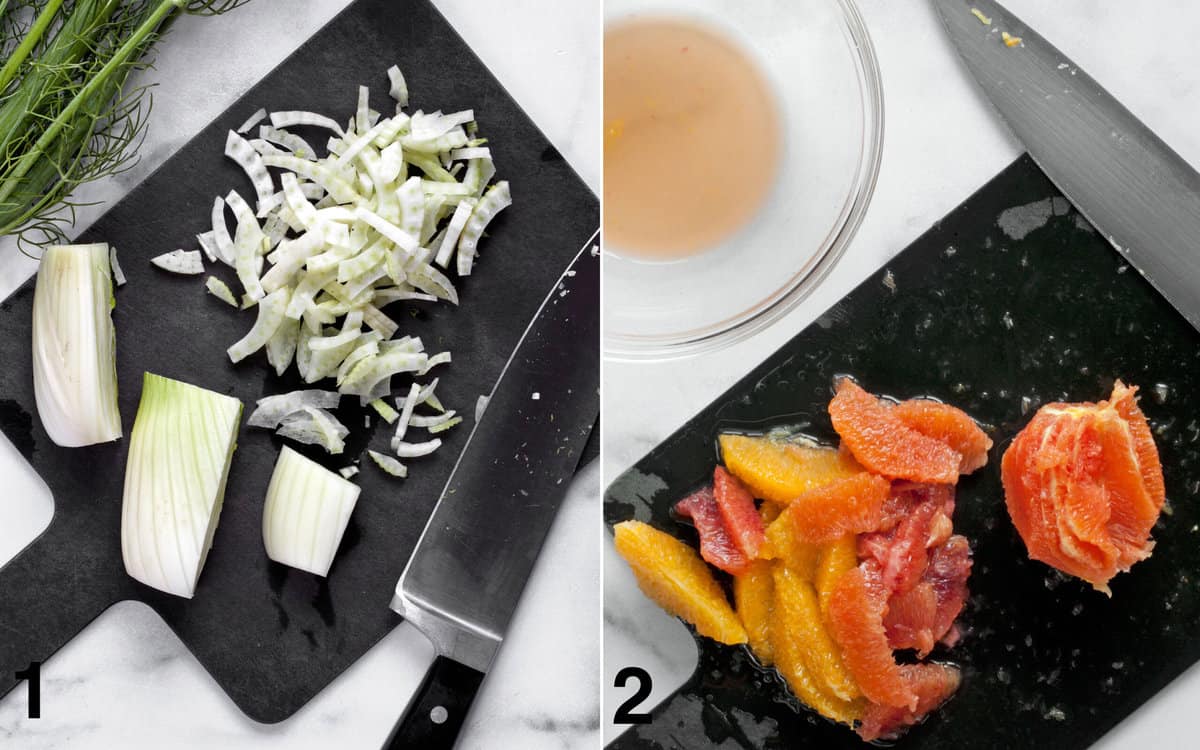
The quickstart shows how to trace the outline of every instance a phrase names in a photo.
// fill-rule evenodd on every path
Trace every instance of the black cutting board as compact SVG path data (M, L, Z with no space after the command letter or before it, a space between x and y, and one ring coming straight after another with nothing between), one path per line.
M294 368L281 379L267 373L263 353L232 366L224 350L253 324L254 313L237 311L204 293L203 277L173 277L150 266L148 258L177 247L196 247L195 233L207 230L212 198L234 188L251 197L252 187L236 165L222 157L225 134L256 110L307 109L347 119L354 111L358 84L370 86L374 108L391 112L386 68L399 63L408 80L413 109L474 109L501 178L510 180L515 202L489 229L475 273L459 284L462 306L418 304L387 308L403 329L421 336L430 352L451 348L455 361L439 373L441 401L468 417L433 457L410 461L410 477L402 481L381 474L365 455L368 438L356 400L347 397L338 413L352 430L344 456L330 458L319 449L302 451L334 469L363 457L360 499L327 581L268 561L260 536L263 498L281 441L265 430L241 429L218 530L194 599L188 601L149 589L126 576L120 555L119 524L127 440L83 449L60 449L48 439L35 413L29 348L32 282L0 305L0 427L50 487L56 507L49 529L0 572L0 695L14 687L13 671L47 658L112 603L129 598L147 603L159 613L242 710L256 720L273 723L291 715L401 621L388 607L394 586L468 436L477 396L488 393L532 316L563 270L599 224L597 199L437 11L426 0L358 0L319 32L89 229L81 240L114 243L130 282L117 291L116 323L121 415L127 436L136 413L144 370L180 379L241 398L249 410L261 396L302 386ZM375 418L370 444L385 451L390 431ZM214 272L233 283L229 268ZM322 144L325 134L304 133Z
M724 428L800 423L817 438L835 439L826 411L834 374L851 372L870 390L899 397L931 395L953 403L992 427L993 447L988 466L959 483L955 526L972 541L975 565L962 621L968 632L956 649L934 655L962 665L965 682L952 701L896 744L901 748L1080 748L1088 746L1200 657L1200 510L1192 500L1200 483L1200 335L1067 203L1027 156L1014 163L616 480L605 493L606 523L638 518L694 543L692 528L672 520L668 509L684 493L709 479L715 458L714 436ZM1113 580L1111 599L1028 558L1005 510L998 466L1002 453L1039 405L1054 400L1095 400L1106 396L1117 376L1142 387L1142 405L1156 432L1172 511L1154 528L1154 556ZM758 671L743 649L699 638L699 666L684 687L653 711L653 724L632 727L611 748L851 748L863 745L851 731L796 708L774 675ZM1015 240L1001 226L1020 236L1040 213L1046 223Z

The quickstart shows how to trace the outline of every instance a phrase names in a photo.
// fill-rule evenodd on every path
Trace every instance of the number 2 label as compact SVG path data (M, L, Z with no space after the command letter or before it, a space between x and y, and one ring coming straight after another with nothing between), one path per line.
M614 686L618 688L624 688L630 679L636 680L638 686L634 694L617 708L612 721L617 724L646 724L651 722L651 717L649 713L635 712L636 708L649 697L652 689L652 679L647 671L639 667L624 667L617 673Z

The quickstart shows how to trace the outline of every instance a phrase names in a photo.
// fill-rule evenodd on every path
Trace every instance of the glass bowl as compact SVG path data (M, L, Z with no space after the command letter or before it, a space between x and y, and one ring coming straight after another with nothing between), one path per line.
M871 40L853 0L777 0L750 4L737 0L606 0L605 24L645 17L674 17L695 21L723 33L755 61L775 92L782 134L781 159L775 183L757 215L727 239L701 253L669 262L646 261L607 244L604 249L603 280L604 353L607 358L619 360L664 360L715 350L746 338L772 324L804 299L825 277L846 249L862 220L875 187L883 137L883 100L878 66ZM680 200L687 200L687 185L675 185ZM728 179L738 179L733 163Z

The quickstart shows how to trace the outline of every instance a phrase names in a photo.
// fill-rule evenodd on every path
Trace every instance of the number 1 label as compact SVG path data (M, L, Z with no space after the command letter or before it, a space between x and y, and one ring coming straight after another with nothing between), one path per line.
M32 661L26 669L16 671L14 675L18 681L23 680L27 681L27 691L28 717L32 719L40 718L40 671L41 661Z

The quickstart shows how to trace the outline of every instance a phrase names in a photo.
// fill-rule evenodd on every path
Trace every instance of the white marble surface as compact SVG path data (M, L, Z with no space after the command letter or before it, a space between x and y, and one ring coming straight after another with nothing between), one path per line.
M25 691L21 686L0 701L0 746L20 749L141 747L154 748L372 748L380 746L432 658L432 647L407 624L398 628L295 716L277 725L261 725L243 716L161 620L143 604L123 603L110 609L43 666L42 719L26 720ZM597 709L599 637L598 466L575 480L513 622L508 640L468 719L460 747L593 748L600 737ZM471 0L433 0L597 194L601 170L599 142L600 88L599 0L513 0L503 3L478 3ZM158 48L157 67L142 79L160 82L142 162L135 170L88 191L88 196L111 203L149 173L343 7L347 0L296 3L288 0L256 0L224 18L181 20ZM0 507L0 565L10 559L47 525L53 508L49 493L9 443L0 436L0 480L6 488ZM0 241L0 299L4 298L35 270L10 241ZM90 208L80 216L80 231L103 211ZM380 75L391 61L380 61Z
M879 54L886 100L886 132L882 168L875 197L857 238L837 268L813 297L766 333L724 351L686 361L661 364L607 364L604 374L605 431L604 479L610 481L916 237L1016 157L1021 148L1001 126L961 68L932 11L924 0L858 0ZM1007 0L1006 5L1091 73L1194 166L1200 168L1200 47L1193 36L1200 25L1200 4L1184 0L1146 0L1136 4L1096 0ZM614 706L631 691L611 688L615 671L626 664L642 664L655 674L656 695L666 695L690 674L696 656L681 625L665 617L633 588L632 579L608 542L605 554L605 739L619 731L609 723ZM1190 720L1200 696L1200 669L1193 668L1109 734L1097 747L1195 748L1195 730ZM629 638L629 631L640 631L641 638Z

